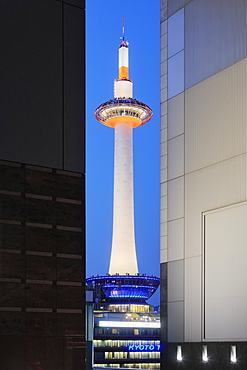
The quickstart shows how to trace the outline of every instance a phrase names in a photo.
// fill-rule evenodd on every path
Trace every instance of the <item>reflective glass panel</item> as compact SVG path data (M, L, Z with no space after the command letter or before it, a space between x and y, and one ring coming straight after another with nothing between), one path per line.
M181 51L168 60L168 99L184 91L184 51Z
M184 8L181 9L181 10L176 13L168 19L168 58L174 55L180 51L184 49Z

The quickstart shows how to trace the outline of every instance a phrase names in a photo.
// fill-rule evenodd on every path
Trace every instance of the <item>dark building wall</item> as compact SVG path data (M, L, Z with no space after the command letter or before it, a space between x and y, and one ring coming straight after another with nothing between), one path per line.
M0 159L13 161L79 172L84 172L84 120L85 108L84 85L84 30L85 20L83 0L60 1L52 0L2 0L0 6L0 29L1 35L0 58L1 62L0 73L0 114L1 118Z
M50 369L55 370L83 369L85 360L85 286L84 281L85 271L84 208L84 175L65 171L42 168L14 163L0 162L0 307L0 370L24 370L36 369L35 365L39 362L42 370Z
M0 152L0 370L80 370L85 368L85 207L85 95L85 17L83 0L2 0L0 4L0 28L1 32L0 55L0 115L1 119Z

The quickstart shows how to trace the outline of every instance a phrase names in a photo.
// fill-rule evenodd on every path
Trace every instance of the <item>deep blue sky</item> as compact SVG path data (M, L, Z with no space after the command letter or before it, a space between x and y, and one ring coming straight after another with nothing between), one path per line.
M159 276L159 130L159 111L160 107L159 86L159 31L159 1L153 0L86 0L86 25L87 105L86 119L87 135L87 166L86 170L87 188L86 198L87 202L87 277L97 274L107 274L109 266L112 232L113 188L114 146L114 130L99 123L94 117L94 110L102 103L113 98L113 87L114 79L118 77L118 50L122 28L122 16L125 16L125 38L129 43L129 75L134 85L133 97L145 103L151 107L154 113L153 118L144 126L134 129L134 183L135 205L135 229L137 253L139 272ZM159 304L159 295L157 292L149 302L153 304Z

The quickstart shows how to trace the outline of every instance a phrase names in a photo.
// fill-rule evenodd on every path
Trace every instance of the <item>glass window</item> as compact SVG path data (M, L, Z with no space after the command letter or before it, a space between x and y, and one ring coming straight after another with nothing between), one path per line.
M181 51L168 60L168 99L184 91L184 51Z
M184 8L181 9L181 10L176 13L168 19L168 58L169 58L174 55L180 51L184 49Z
M99 360L104 359L104 352L95 352L95 360Z

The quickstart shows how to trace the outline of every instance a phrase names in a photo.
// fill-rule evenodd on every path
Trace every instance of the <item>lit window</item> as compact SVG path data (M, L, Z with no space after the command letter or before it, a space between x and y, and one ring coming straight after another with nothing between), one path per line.
M139 329L134 329L134 335L139 335Z

